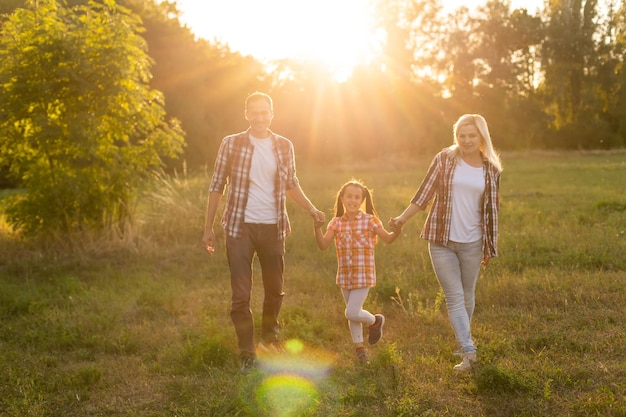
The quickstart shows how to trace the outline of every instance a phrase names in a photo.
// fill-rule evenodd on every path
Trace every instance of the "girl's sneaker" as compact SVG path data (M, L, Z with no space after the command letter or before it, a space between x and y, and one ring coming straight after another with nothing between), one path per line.
M364 364L368 364L369 362L369 354L367 348L363 347L360 347L356 349L356 354L359 361Z
M383 334L383 326L385 322L385 317L381 314L375 314L375 323L369 326L369 330L368 341L371 346L376 343L382 338Z

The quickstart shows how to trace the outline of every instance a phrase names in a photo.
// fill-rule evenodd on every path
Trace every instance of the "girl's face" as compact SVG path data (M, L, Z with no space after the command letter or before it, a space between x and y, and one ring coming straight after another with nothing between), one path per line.
M364 200L364 195L363 191L360 186L352 185L348 185L344 190L341 197L341 201L344 207L346 213L353 214L357 213L361 206Z

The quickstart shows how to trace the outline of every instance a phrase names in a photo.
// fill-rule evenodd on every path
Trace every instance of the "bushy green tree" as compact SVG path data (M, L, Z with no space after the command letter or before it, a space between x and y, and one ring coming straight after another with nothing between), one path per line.
M149 87L151 61L147 53L140 19L128 10L115 4L113 0L72 7L54 0L28 1L28 7L16 10L3 24L0 39L0 157L24 190L7 201L5 211L9 223L15 228L28 233L98 229L131 219L133 203L138 190L147 174L160 167L162 157L174 157L182 152L184 136L176 121L166 121L162 94Z

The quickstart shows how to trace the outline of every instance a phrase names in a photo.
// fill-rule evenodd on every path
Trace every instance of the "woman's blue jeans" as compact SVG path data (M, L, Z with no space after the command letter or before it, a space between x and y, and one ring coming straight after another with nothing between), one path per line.
M475 289L480 269L482 258L482 240L469 243L448 242L445 246L429 242L429 252L434 270L441 287L444 293L449 317L456 339L461 346L463 353L476 353L476 348L472 339L470 326L475 304Z

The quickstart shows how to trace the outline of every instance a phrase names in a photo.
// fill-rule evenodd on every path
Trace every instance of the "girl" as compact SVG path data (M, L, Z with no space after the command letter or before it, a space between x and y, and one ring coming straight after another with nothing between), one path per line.
M376 278L374 250L378 236L386 243L392 243L400 233L400 228L394 228L391 233L386 230L376 214L370 190L358 180L351 180L343 185L337 195L335 206L335 216L328 224L326 233L322 232L322 223L315 222L315 235L318 246L322 250L327 248L334 239L336 249L338 265L336 280L346 304L345 313L358 358L362 362L366 364L369 360L368 350L364 345L363 324L367 324L369 329L368 341L372 346L382 338L385 318L382 314L374 315L362 308L370 288L376 285Z
M462 347L462 362L454 366L455 371L468 371L477 360L476 347L472 338L470 325L475 305L475 289L481 265L487 265L491 257L497 256L498 219L499 209L499 186L502 169L500 157L494 150L486 120L478 114L465 114L459 118L453 127L454 143L437 154L432 161L427 173L407 208L401 215L390 220L389 227L401 226L416 213L431 206L420 237L427 239L432 266L445 296L449 317L457 342Z

